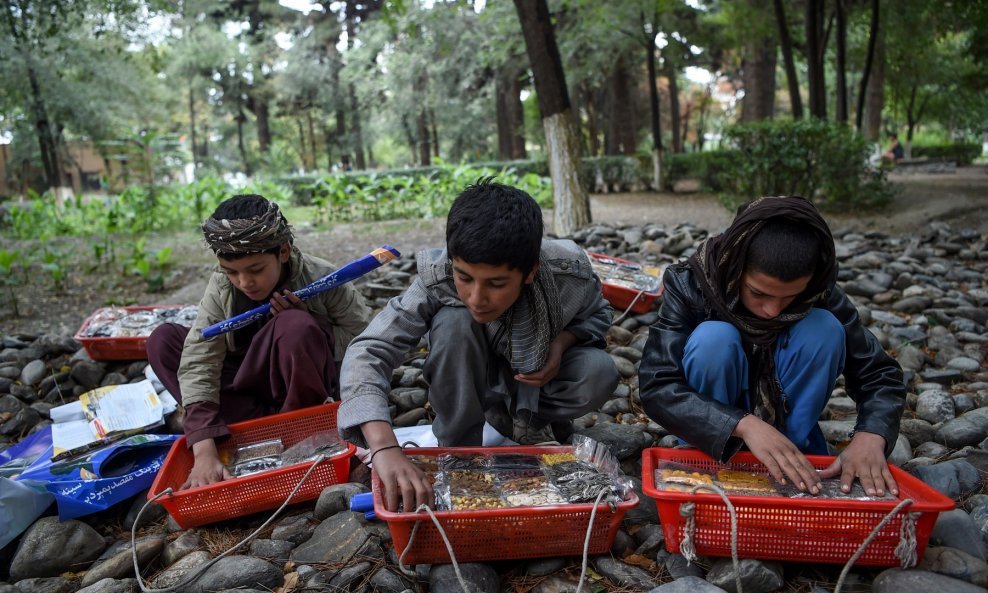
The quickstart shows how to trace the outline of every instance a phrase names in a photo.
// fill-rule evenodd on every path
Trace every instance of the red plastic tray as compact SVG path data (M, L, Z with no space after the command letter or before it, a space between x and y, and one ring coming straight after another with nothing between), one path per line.
M642 292L640 297L638 290L616 284L609 283L602 277L602 293L604 297L615 309L624 310L630 306L633 313L642 314L646 313L654 307L662 294L661 271L657 270L660 281L659 289L654 292ZM642 266L647 269L648 267L638 262L593 252L586 252L592 259L600 261L615 262L619 264Z
M96 315L105 308L100 308L90 314L76 333L74 339L81 343L91 358L98 361L115 360L141 360L147 358L146 349L147 336L123 337L87 337L82 335ZM180 309L188 305L155 305L153 306L134 306L118 307L129 313L159 309Z
M938 513L955 508L952 500L901 469L889 466L899 488L899 500L867 501L734 495L728 496L736 510L738 526L738 551L740 557L796 562L845 563L854 553L872 530L901 500L908 498L915 501L887 523L857 561L856 565L895 566L901 562L893 553L900 540L900 530L905 513L919 513L916 523L917 558L921 560ZM766 469L750 452L737 453L727 465L717 462L701 452L687 449L649 448L643 452L643 491L656 500L667 548L670 552L678 553L684 536L685 520L680 513L681 504L695 502L695 531L694 542L697 554L705 556L730 556L730 515L720 496L714 493L699 492L695 494L660 490L655 485L654 472L663 461L693 466L710 472L723 468L765 473ZM830 456L806 456L817 469L826 468L835 458Z
M303 463L271 470L192 489L178 490L188 477L194 460L184 436L174 443L148 493L149 500L170 486L174 492L157 500L183 529L272 509L280 506L310 468L311 463ZM310 435L324 431L336 431L336 418L339 401L326 404L229 425L231 436L220 445L220 450L232 450L239 446L279 438L287 449ZM320 463L292 499L292 504L317 498L326 486L346 482L349 476L350 460L356 449L354 445L348 443L347 451Z
M450 541L457 562L464 562L576 555L581 555L594 503L468 511L435 511L436 515ZM425 513L389 512L384 508L383 489L376 473L372 472L374 509L378 518L387 522L391 532L396 554L400 556L407 546L414 525L421 521L413 543L404 560L405 564L431 564L452 562L441 536L429 516ZM638 497L632 491L627 499L618 503L614 512L605 504L599 505L594 521L589 547L589 554L605 553L609 550L625 512L638 504ZM531 454L564 453L574 451L572 446L516 446L512 447L462 448L418 448L405 450L410 454L436 456L446 453L478 453L489 455L500 453Z

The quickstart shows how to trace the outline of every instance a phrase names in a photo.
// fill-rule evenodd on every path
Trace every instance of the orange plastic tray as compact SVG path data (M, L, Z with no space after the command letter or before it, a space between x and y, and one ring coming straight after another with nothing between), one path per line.
M178 490L187 478L193 464L193 456L183 436L174 443L148 493L149 500L170 486L175 491L157 500L183 529L277 508L282 504L312 464L303 463L271 470L192 489ZM277 438L287 448L315 433L325 431L336 431L336 416L339 402L326 404L229 425L231 436L220 445L220 450L232 450L239 446ZM347 451L320 463L292 499L292 504L317 498L326 486L346 482L349 476L350 460L356 449L354 445L348 443Z
M900 540L900 530L905 513L919 513L916 523L917 559L921 560L938 513L954 509L954 501L894 465L889 467L900 491L898 500L874 501L729 495L736 510L738 526L738 551L740 557L797 562L846 563L878 523L902 500L908 498L914 501L887 523L855 564L875 566L895 566L901 564L894 551ZM656 500L667 549L678 554L684 536L685 520L680 514L681 504L695 502L695 531L694 542L697 554L705 556L730 556L731 529L729 511L718 494L704 492L695 493L671 492L657 489L654 476L662 461L694 466L710 473L725 467L754 472L768 471L750 452L737 453L727 465L717 462L701 452L687 449L649 448L643 452L643 491ZM806 456L817 469L826 468L835 458L830 456Z
M616 284L609 283L602 277L602 293L604 297L615 309L624 310L631 306L631 312L639 314L647 313L656 305L656 301L662 296L662 283L655 292L643 292L639 298L637 290ZM642 266L641 263L593 252L586 252L592 259L631 265Z
M436 515L450 541L457 562L581 555L594 503L470 511L435 511ZM413 526L421 521L412 546L403 560L407 564L431 564L452 562L441 536L429 516L425 513L389 512L384 508L383 489L376 473L372 473L374 510L378 518L387 522L390 529L396 554L400 556L408 545ZM625 512L638 504L638 497L632 491L626 500L618 503L614 512L605 503L599 506L594 520L589 547L589 554L607 553ZM564 453L574 451L571 446L516 446L512 447L462 448L418 448L405 450L410 454L436 456L446 453L478 453L489 455L500 453L529 454Z
M100 308L90 314L76 333L74 339L82 344L91 358L98 361L115 360L141 360L147 358L146 349L147 336L123 337L87 337L82 335L96 315L104 308ZM153 306L136 306L118 307L128 312L134 312L158 309L181 309L187 305L157 305Z

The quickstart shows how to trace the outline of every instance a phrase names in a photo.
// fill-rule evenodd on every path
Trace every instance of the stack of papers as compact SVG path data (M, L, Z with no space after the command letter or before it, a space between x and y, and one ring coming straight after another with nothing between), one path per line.
M137 383L101 387L81 395L78 401L51 409L53 455L52 462L68 458L124 437L139 433L163 424L165 415L175 410L177 403L165 390L160 397L156 392L150 380Z

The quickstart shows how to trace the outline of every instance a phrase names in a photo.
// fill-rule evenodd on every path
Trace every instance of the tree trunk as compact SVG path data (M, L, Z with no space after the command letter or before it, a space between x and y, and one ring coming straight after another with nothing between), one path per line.
M524 125L523 106L520 96L522 88L521 77L523 73L515 66L505 66L499 72L495 82L496 88L498 139L498 151L499 159L504 160L524 159L526 155L524 139Z
M429 134L427 120L427 114L425 109L421 109L417 118L417 133L419 153L419 165L424 167L431 163L431 150L429 138Z
M774 102L776 87L775 77L777 61L777 46L774 38L767 36L763 38L755 39L746 44L746 55L743 65L743 81L745 93L742 103L741 122L749 122L770 119L774 116Z
M268 154L271 142L271 136L269 124L269 108L266 100L259 100L255 97L254 102L254 112L256 121L259 149L262 154Z
M705 140L705 132L706 116L711 102L711 90L709 84L705 90L705 94L701 101L699 119L697 129L697 136L696 151L698 152L702 151Z
M311 169L313 170L317 169L318 158L317 155L317 149L313 118L312 119L311 109L306 109L306 119L309 137L310 161Z
M875 55L871 73L868 80L864 129L864 136L874 142L879 142L881 137L882 119L882 113L884 105L885 57L884 28L879 28L875 51Z
M871 91L870 80L880 33L880 0L871 0L871 16L869 36L866 57L859 89L855 121L855 128L859 133L863 132L864 123L863 119L866 100ZM866 137L874 141L878 141L878 137L872 138L866 133Z
M836 0L836 19L837 23L836 48L836 120L841 123L846 123L849 117L848 112L848 98L846 74L846 42L847 38L846 9L844 0Z
M249 164L244 140L243 127L246 117L242 111L236 116L237 132L237 140L238 150L241 157L245 175L251 175L251 170Z
M430 107L428 111L432 143L433 157L440 158L440 150L438 136L438 128L434 110Z
M809 107L810 115L822 119L826 119L826 98L824 58L824 8L825 0L807 0L805 25L806 35L806 58L808 70L809 96Z
M342 104L338 104L335 114L336 122L336 137L338 142L340 153L340 163L341 167L344 171L348 171L352 169L347 132L345 113Z
M302 166L304 172L308 171L308 153L306 149L306 139L301 118L296 115L295 120L297 126L297 130L299 138L299 146L298 150Z
M192 81L190 77L189 86L188 98L190 122L190 140L193 166L192 175L193 182L197 177L199 159L196 135L196 114Z
M623 55L618 61L610 78L610 83L608 87L610 98L607 111L608 132L605 144L605 153L611 155L619 154L624 155L634 155L637 147L637 120L634 107L633 96L633 82L629 70L628 61Z
M790 108L794 119L800 119L804 116L798 78L793 57L793 46L786 19L783 0L774 0L776 18L778 26L780 43L784 61L786 76L790 99Z
M362 135L361 119L354 86L351 82L348 86L349 105L351 118L351 135L353 142L353 148L356 161L355 165L358 170L366 170L366 163Z
M323 142L326 152L327 162L326 160L327 167L326 171L332 171L334 163L333 152L333 146L334 138L324 120L321 125L323 136Z
M553 185L554 207L554 232L558 235L568 235L591 222L589 197L581 179L580 168L579 140L572 113L562 63L556 43L546 0L514 0L521 24L528 56L534 79L546 137L548 163Z
M411 157L410 162L414 164L418 160L417 147L417 142L414 131L408 121L407 115L403 115L401 119L402 126L405 132L407 141L409 148Z
M680 125L681 119L677 77L678 73L677 69L670 59L666 59L665 64L666 75L669 82L669 96L670 107L669 107L671 119L670 124L672 135L672 149L673 153L679 153L683 152L682 139L680 132Z
M583 108L586 114L586 125L587 131L586 136L588 145L586 154L592 158L601 154L601 123L599 113L600 109L595 98L595 94L593 90L589 88L587 84L580 84L580 93L583 98Z
M657 81L655 49L655 35L646 46L647 60L647 69L649 80L650 109L651 119L651 130L653 142L652 152L653 172L653 191L663 191L662 169L662 145L661 132L660 109ZM644 24L644 14L641 20Z
M495 78L495 104L498 151L498 160L511 160L511 155L510 121L508 113L508 103L510 91L510 77L503 68Z

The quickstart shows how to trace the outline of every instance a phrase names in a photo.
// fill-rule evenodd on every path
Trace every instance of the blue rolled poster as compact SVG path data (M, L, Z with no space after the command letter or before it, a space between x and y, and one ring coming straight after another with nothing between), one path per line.
M304 300L356 279L390 261L400 257L400 253L393 247L385 245L329 274L294 292L299 299ZM202 330L203 338L212 338L228 332L242 328L268 315L271 307L270 302L251 310L207 327Z

